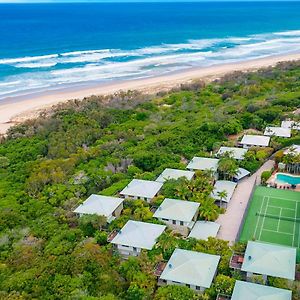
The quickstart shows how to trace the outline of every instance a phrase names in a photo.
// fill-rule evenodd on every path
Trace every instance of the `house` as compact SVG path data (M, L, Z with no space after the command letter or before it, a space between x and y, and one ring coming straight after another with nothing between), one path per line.
M235 147L220 147L220 148L216 155L219 157L220 156L224 155L225 153L229 153L234 159L239 160L243 160L246 153L247 153L248 149L241 148Z
M277 127L273 127L269 126L267 127L266 128L264 134L266 136L272 136L288 138L291 137L291 129L289 128Z
M79 206L73 211L81 216L85 214L93 214L100 215L106 217L108 223L109 223L117 217L119 217L123 208L123 203L124 199L115 197L111 197L93 194L92 194Z
M193 238L201 240L206 240L210 237L216 237L220 228L220 226L219 224L215 222L203 221L197 221L190 233L188 237L191 238Z
M210 287L214 278L216 274L220 256L203 253L199 252L180 249L176 249L167 263L162 273L159 278L158 283L160 285L177 285L186 286L196 291L201 292Z
M223 180L219 180L215 182L214 189L211 195L215 200L220 207L222 207L226 208L232 197L235 189L237 185L237 183L231 181ZM224 199L221 198L219 194L224 191L226 192L226 197L224 197Z
M176 169L166 168L155 181L163 183L166 181L171 179L175 179L176 180L182 177L187 178L185 179L190 180L194 177L195 173L191 171L186 170L182 170Z
M285 155L290 154L295 155L299 155L300 153L300 145L294 145L290 146L288 149L287 148L284 152Z
M194 157L189 163L186 168L192 171L198 170L202 170L203 171L208 170L212 171L214 176L217 177L218 164L219 160L220 159L212 158L198 157Z
M266 136L256 135L244 135L240 143L238 143L244 147L242 148L246 148L247 149L253 147L269 147L270 137Z
M110 241L116 248L121 255L125 257L132 256L137 256L141 253L142 249L151 250L155 244L158 238L163 232L167 226L148 223L142 222L129 220L120 231L116 233Z
M267 286L262 285L253 283L246 282L237 280L235 283L234 289L232 295L231 300L267 300L291 300L292 298L292 291L284 289Z
M184 235L187 235L197 220L199 209L200 204L196 202L186 201L166 198L161 204L156 211L153 216L159 220L165 223L171 228L175 230Z
M161 182L144 180L137 179L133 179L120 193L120 195L126 198L137 199L142 199L148 202L149 202L157 195L161 188L163 184Z
M255 274L259 274L263 276L264 281L267 281L267 276L278 277L293 280L295 279L296 257L296 248L293 248L280 245L266 243L255 241L248 241L248 242L242 265L241 270L247 273L247 278L251 278Z
M300 122L291 121L289 120L285 120L287 121L282 121L281 123L281 127L285 128L289 128L295 130L300 130Z
M250 172L247 170L243 168L238 168L238 172L237 173L233 178L234 181L237 182L238 182L244 178L250 175Z

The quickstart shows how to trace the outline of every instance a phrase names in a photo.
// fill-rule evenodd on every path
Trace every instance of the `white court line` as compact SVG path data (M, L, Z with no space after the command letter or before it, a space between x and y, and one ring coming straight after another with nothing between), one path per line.
M293 241L292 246L294 246L294 242L295 236L296 226L297 212L297 207L298 203L296 203L295 218L294 224L293 237Z
M285 208L284 206L284 209L288 210L295 211L295 209L289 208ZM274 208L279 208L281 207L270 205L269 206L269 207ZM296 203L297 205L297 202Z
M258 224L260 220L260 216L258 216L258 218L255 229L254 236L256 239L256 234L258 226ZM262 209L264 202L266 196L264 196L262 200L262 201L259 213L261 214Z
M299 227L298 236L298 242L297 245L298 243L298 248L300 248L300 229ZM296 212L298 212L298 203L297 201L296 208Z
M261 228L260 233L258 240L260 240L264 225L265 219L266 218L264 215L263 220ZM265 213L263 214L266 214L268 206L268 203L270 198L268 196L267 201L266 208L265 209Z
M280 220L281 220L282 208L280 208L280 212L277 226L277 230L279 233Z
M290 233L277 231L268 229L262 229L265 231L276 233L288 235L292 235L290 236L294 235Z

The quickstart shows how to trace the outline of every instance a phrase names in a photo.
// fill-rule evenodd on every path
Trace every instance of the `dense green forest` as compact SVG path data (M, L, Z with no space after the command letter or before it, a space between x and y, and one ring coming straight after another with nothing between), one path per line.
M281 63L276 67L245 74L236 72L209 84L198 82L184 85L167 93L145 95L134 91L103 97L92 97L79 101L70 101L42 114L40 118L11 128L0 144L0 299L49 299L114 300L119 299L136 300L153 299L157 300L214 299L218 292L230 294L235 280L240 276L228 267L232 250L225 241L214 239L203 241L182 238L168 231L162 235L155 248L139 257L123 261L113 253L111 245L106 242L107 235L112 229L122 227L128 219L155 222L148 204L141 201L126 202L122 216L107 227L103 219L92 216L79 218L71 211L93 193L116 195L133 178L153 180L167 167L184 169L188 161L194 156L209 156L222 145L233 146L245 132L261 132L267 124L279 125L281 120L288 118L299 120L296 110L300 108L300 63ZM163 259L168 259L176 247L222 255L217 276L212 287L200 296L185 287L157 287L153 270L156 263ZM291 139L272 138L270 148L250 150L241 165L253 173L273 151L294 143L300 144L300 134L294 131ZM165 196L183 197L189 193L181 182L167 182L157 203ZM208 207L199 213L201 218L214 219L223 212L206 201ZM198 174L198 196L207 193L204 174ZM285 280L272 279L270 283L275 286L287 287ZM293 290L293 299L300 299L297 286L287 286ZM243 248L243 244L237 244L234 248Z

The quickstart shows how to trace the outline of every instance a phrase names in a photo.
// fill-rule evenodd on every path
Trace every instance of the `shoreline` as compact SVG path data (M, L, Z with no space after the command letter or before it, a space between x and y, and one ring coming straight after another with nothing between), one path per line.
M280 62L300 60L300 53L295 53L285 55L275 56L227 64L221 64L208 67L196 68L160 76L142 79L121 81L96 85L93 87L78 87L48 91L20 96L5 98L0 104L0 135L5 133L9 127L13 126L26 120L36 118L40 112L50 108L54 105L74 99L81 99L94 95L107 95L115 93L119 91L137 90L147 94L152 94L161 91L167 91L183 83L187 83L196 80L203 80L209 82L230 73L237 71L254 71L265 67L274 66Z

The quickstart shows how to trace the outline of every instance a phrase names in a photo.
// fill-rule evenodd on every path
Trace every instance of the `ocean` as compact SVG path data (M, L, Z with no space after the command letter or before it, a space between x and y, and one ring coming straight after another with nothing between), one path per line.
M99 3L55 4L0 4L0 101L11 96L24 95L37 91L50 90L73 86L87 86L91 84L150 77L197 67L206 67L218 64L231 63L275 55L287 54L293 52L300 52L300 2L285 2L218 2L180 3Z

